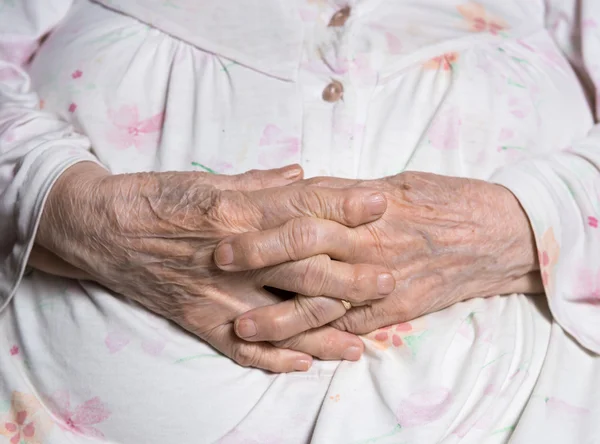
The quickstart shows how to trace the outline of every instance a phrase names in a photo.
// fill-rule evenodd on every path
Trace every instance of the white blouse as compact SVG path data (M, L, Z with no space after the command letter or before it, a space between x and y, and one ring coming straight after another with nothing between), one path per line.
M600 84L600 3L596 0L348 0L0 0L0 301L0 438L12 443L112 442L117 443L409 443L596 442L600 433L600 295L600 126L596 126L596 89ZM366 354L359 362L316 362L308 373L277 375L238 366L202 342L134 304L119 299L98 285L53 277L37 271L23 276L45 198L54 181L70 165L85 160L97 161L113 172L196 170L227 174L300 162L308 177L320 175L354 178L375 178L410 170L491 180L507 187L519 198L535 230L546 297L517 295L470 300L404 324L365 334Z

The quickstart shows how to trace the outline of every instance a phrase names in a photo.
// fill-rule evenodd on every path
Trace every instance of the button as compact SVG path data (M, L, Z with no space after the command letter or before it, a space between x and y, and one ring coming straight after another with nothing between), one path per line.
M332 82L326 86L322 93L322 97L324 101L331 102L336 102L342 98L344 90L342 83L336 80L332 80Z
M344 25L349 17L351 12L351 8L348 6L346 6L334 14L331 19L328 26L333 27L340 27Z

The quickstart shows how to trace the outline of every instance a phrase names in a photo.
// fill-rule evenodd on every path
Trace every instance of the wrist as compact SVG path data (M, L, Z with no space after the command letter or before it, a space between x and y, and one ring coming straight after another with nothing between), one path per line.
M70 262L70 256L80 248L82 237L88 234L84 228L90 228L98 215L96 209L101 198L99 191L99 183L111 174L106 170L93 162L80 162L70 167L61 174L52 187L48 194L41 217L36 237L35 244Z
M536 244L535 235L527 214L517 198L510 190L500 185L490 184L494 189L496 198L490 200L490 204L495 206L496 218L495 228L496 232L500 233L500 237L508 248L506 250L503 259L507 260L507 265L520 269L523 275L539 270L539 264Z
M500 185L484 182L485 192L481 193L486 221L483 226L487 240L484 244L488 246L486 255L489 259L483 262L489 264L485 272L480 273L480 278L474 292L474 296L488 296L500 294L525 293L537 293L541 290L538 257L534 233L527 215L517 198L511 191Z

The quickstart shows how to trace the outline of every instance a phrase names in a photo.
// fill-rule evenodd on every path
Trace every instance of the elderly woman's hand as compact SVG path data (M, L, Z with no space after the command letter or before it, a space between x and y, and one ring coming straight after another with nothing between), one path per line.
M420 173L408 172L384 179L364 182L326 178L313 179L308 183L347 188L370 187L384 192L388 202L386 214L375 222L355 228L344 227L332 221L302 220L302 228L296 221L268 231L240 235L224 240L216 250L216 257L225 256L223 250L230 251L231 262L218 264L224 270L243 270L256 269L280 263L289 263L312 256L316 258L325 255L342 262L378 264L393 269L397 285L393 294L382 300L355 307L332 324L338 328L362 334L383 326L405 321L469 298L512 293L534 293L543 291L539 276L534 237L527 218L515 197L504 187L482 181ZM310 314L297 310L292 300L275 305L256 309L239 317L236 323L236 333L250 341L293 339L279 343L290 346L298 340L300 332L319 326ZM304 231L303 244L289 243L296 231ZM281 242L287 247L279 248Z
M310 259L278 271L278 267L252 272L224 273L213 264L213 251L220 240L233 234L274 228L298 216L325 217L337 223L354 226L375 220L385 212L386 202L381 193L367 189L338 189L312 186L271 188L254 191L248 189L292 182L282 176L289 170L268 173L254 172L239 176L219 176L200 173L149 173L112 176L96 164L82 163L70 168L61 176L50 192L42 217L36 242L109 289L135 300L149 309L178 323L241 364L277 371L306 370L310 365L312 355L324 358L359 358L361 341L353 335L326 327L300 339L292 351L280 349L265 343L250 344L235 337L232 324L235 317L251 309L280 301L262 287L269 286L293 291L308 292L306 285L325 273L329 284L322 292L326 297L303 300L299 305L309 312L314 303L324 304L332 317L322 319L325 324L346 312L337 298L345 297L347 286L359 286L354 303L381 298L394 288L388 284L394 280L383 265L334 264L325 271L315 268ZM383 288L376 285L381 276L389 283Z

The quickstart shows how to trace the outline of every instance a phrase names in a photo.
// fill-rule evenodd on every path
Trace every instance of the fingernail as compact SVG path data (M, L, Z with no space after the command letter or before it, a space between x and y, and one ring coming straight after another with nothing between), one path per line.
M352 346L347 349L343 352L342 359L345 360L352 361L356 361L360 359L362 352L360 348L355 346Z
M312 362L308 360L302 359L298 360L296 360L294 364L294 370L297 371L304 371L304 372L309 370L312 364Z
M251 338L257 334L257 330L256 325L252 320L248 319L244 319L235 321L235 330L237 335L242 338Z
M387 295L391 293L395 288L395 280L391 273L383 273L378 275L377 280L377 288L378 294L383 295Z
M387 205L385 197L380 193L375 193L365 198L364 204L368 209L371 215L375 216L380 215L384 213Z
M296 166L291 166L284 170L282 174L284 178L291 180L298 178L302 173L302 169Z
M217 248L214 255L215 261L218 265L229 265L233 263L234 258L234 254L231 245L226 243L219 246Z

